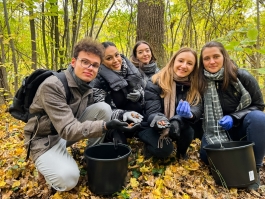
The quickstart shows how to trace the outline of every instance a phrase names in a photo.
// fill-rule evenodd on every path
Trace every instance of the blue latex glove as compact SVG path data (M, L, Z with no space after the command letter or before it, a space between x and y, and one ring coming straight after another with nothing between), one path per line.
M232 128L233 124L233 120L231 116L227 115L226 115L220 120L219 121L219 125L225 129L226 130L228 130Z
M192 118L193 115L192 114L190 110L190 106L188 102L186 101L180 100L176 109L177 115L178 115L185 118Z

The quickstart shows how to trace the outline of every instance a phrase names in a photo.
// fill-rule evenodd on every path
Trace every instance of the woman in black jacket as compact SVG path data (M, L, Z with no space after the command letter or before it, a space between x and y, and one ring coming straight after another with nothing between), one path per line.
M263 97L256 79L248 72L242 69L238 69L229 56L223 45L218 42L212 41L205 44L201 51L199 66L199 75L200 85L199 89L202 95L204 95L204 115L203 126L204 134L202 140L200 155L202 160L206 163L208 163L206 151L202 148L208 144L224 142L231 140L237 141L244 140L251 141L255 143L253 147L256 162L257 172L262 165L263 159L265 152L265 146L264 142L265 138L265 123L264 104ZM259 174L256 182L247 188L257 190L260 184Z
M134 65L138 68L139 72L140 72L145 84L144 87L149 79L153 75L159 71L159 69L157 66L157 64L155 56L151 47L150 44L145 41L142 40L137 42L133 48L132 54L130 58L130 59Z
M165 67L152 76L145 89L145 107L147 123L149 127L139 133L139 138L145 143L144 154L146 159L152 156L160 158L164 158L170 155L173 150L173 145L171 139L177 143L177 158L186 158L186 152L193 139L194 133L193 125L200 119L202 112L201 98L197 89L197 55L195 51L189 48L182 48L175 53Z
M112 114L112 118L130 122L135 124L134 128L129 132L112 131L111 133L107 133L106 137L107 141L112 141L114 137L115 142L127 143L126 137L130 137L134 136L135 130L137 126L139 127L143 117L142 115L143 103L143 90L142 86L143 84L141 76L137 69L124 55L120 54L114 43L110 42L103 42L102 44L105 50L103 60L100 69L96 78L93 82L93 88L94 98L96 102L103 101L107 102L111 107L113 112Z

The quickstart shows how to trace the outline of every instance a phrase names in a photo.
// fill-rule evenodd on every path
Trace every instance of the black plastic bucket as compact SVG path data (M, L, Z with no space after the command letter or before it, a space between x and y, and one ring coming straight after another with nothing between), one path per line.
M101 143L101 144L89 147L85 150L85 157L87 165L88 186L91 192L95 194L102 195L109 195L121 190L124 185L125 179L127 174L128 164L128 158L131 152L129 146L122 144L118 144L116 150L113 143Z
M246 141L233 141L229 142L222 143L223 147L222 149L220 144L211 144L204 147L206 151L211 170L216 184L226 187L242 188L254 183L257 178L256 164L254 155L253 148L254 143Z

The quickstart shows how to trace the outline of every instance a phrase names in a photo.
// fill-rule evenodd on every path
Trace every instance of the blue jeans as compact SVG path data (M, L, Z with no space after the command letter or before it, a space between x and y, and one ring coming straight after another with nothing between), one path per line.
M263 160L265 153L265 113L261 111L257 110L253 111L252 111L246 115L242 122L239 126L231 128L228 132L231 138L231 140L236 141L250 141L254 143L253 149L256 162L256 166L259 168L262 166ZM200 156L201 160L208 164L207 156L206 151L202 148L207 145L207 143L205 137L203 136L201 143Z
M159 158L165 158L169 156L172 153L173 149L173 145L171 140L168 142L167 143L164 139L163 142L163 146L162 148L158 148L158 141L160 136L159 132L158 132L152 128L146 128L138 133L139 139L145 143L146 150L153 156Z

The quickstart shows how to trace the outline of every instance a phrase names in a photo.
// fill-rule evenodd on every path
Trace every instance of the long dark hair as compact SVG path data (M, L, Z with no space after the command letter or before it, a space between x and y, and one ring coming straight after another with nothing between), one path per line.
M137 42L136 43L133 48L131 57L130 58L130 59L135 66L138 67L142 67L143 65L144 64L140 62L137 58L137 50L138 46L142 44L146 44L149 48L151 52L151 57L152 55L150 62L151 63L155 62L156 60L156 58L153 52L153 50L150 44L147 42L143 40L141 40Z
M223 56L223 61L224 73L223 84L222 89L226 90L231 81L236 82L237 80L237 68L236 66L231 59L228 53L224 47L222 43L215 41L210 41L203 46L200 53L199 64L199 74L198 72L199 80L199 90L201 94L203 94L207 88L207 81L205 76L204 73L203 56L202 55L204 50L207 48L217 47L220 51Z

